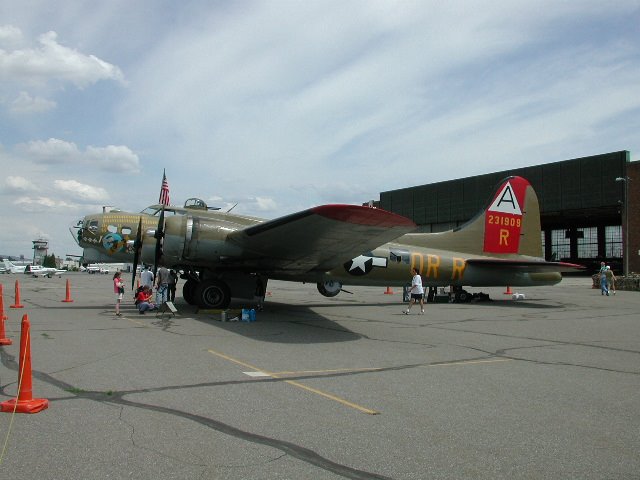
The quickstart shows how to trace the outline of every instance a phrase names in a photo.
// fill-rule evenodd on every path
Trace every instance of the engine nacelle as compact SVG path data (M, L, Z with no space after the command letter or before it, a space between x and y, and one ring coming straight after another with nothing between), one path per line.
M218 221L212 221L187 215L167 217L164 224L162 243L162 254L166 265L190 263L202 265L215 264L219 258L240 256L243 252L236 244L227 241L227 236L235 230L232 224L227 225ZM154 262L157 241L156 234L156 229L149 229L144 233L143 246L141 256L142 261L149 263Z

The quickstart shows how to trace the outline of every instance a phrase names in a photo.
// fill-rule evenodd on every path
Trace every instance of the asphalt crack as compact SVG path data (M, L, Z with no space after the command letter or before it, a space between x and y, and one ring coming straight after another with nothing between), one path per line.
M237 428L218 420L189 412L159 405L132 401L125 398L127 395L180 388L195 388L206 384L176 387L163 387L122 392L85 391L59 380L48 374L33 370L32 375L41 381L48 383L68 392L74 396L49 400L50 402L86 399L102 403L140 409L189 420L198 424L229 436L235 437L244 441L267 446L282 451L281 459L284 455L290 456L304 462L343 477L358 480L392 480L389 477L351 467L334 462L312 450L290 442L254 433ZM0 349L1 362L6 367L17 372L18 366L14 356L8 354ZM5 391L9 384L0 386L0 393L9 396ZM282 379L269 379L273 381L282 381ZM119 417L122 421L122 410ZM228 382L219 382L223 384Z

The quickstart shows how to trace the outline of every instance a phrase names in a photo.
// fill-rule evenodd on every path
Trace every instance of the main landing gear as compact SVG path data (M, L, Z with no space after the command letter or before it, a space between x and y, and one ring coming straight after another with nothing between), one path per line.
M202 273L188 272L181 277L186 279L182 289L183 297L188 304L196 305L202 308L223 309L229 307L232 297L254 300L258 297L264 297L268 279L254 274L229 274L213 276L210 272L202 279Z

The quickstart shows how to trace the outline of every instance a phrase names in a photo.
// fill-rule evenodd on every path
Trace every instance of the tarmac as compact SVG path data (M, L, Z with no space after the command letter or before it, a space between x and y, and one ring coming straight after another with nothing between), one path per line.
M621 291L607 298L591 287L591 278L567 278L554 287L512 288L526 297L517 301L503 288L468 289L489 294L492 301L461 304L429 303L423 316L416 307L406 316L399 288L353 287L333 298L322 297L313 285L270 281L264 309L254 322L221 322L217 312L200 312L176 298L176 315L138 314L128 294L120 317L115 316L111 276L73 273L57 278L32 278L26 275L2 275L6 335L14 344L0 347L0 403L17 395L21 319L29 317L33 396L50 401L47 409L35 414L0 412L0 470L2 479L460 479L639 479L640 467L640 292ZM14 308L16 279L20 281L21 309ZM68 279L72 302L64 302Z

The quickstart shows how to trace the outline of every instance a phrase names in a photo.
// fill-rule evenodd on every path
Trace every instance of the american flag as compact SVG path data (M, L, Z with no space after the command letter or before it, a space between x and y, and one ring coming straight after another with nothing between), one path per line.
M165 171L163 171L163 177L161 189L159 199L159 203L163 205L168 205L170 204L169 193L169 186L167 180Z

